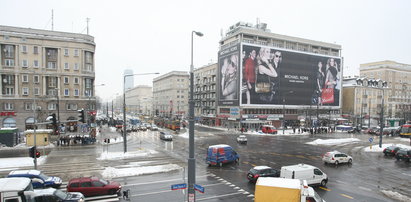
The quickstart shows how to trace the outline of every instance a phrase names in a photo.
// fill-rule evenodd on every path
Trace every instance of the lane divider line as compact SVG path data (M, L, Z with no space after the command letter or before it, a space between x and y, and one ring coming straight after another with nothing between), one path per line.
M345 194L341 194L339 195L343 196L347 198L354 199L354 198Z
M324 187L319 186L321 187L318 188L325 190L326 191L331 191L331 190Z

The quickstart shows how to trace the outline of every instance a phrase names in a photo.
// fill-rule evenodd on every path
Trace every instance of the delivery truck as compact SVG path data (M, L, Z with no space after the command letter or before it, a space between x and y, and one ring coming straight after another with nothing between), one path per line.
M313 185L319 185L325 187L328 181L328 176L318 168L314 166L306 164L296 164L298 165L293 165L285 166L281 167L280 176L282 178L294 179L305 180L307 181L308 185L312 186Z
M257 181L255 188L255 202L285 202L283 201L292 202L325 202L314 190L313 188L308 186L305 180L301 181L297 179L290 179L271 177L260 177Z

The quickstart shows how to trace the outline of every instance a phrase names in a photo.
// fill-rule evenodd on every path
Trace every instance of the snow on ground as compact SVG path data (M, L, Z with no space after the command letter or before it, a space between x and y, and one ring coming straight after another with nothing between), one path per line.
M382 152L386 147L393 146L397 146L403 148L411 149L411 146L409 146L401 144L382 144L382 146L380 149L379 144L375 144L377 145L372 145L371 149L370 147L365 147L364 150L366 152Z
M147 174L159 173L163 172L167 172L175 170L179 170L183 168L175 164L168 164L166 165L148 166L142 167L122 168L118 168L108 167L103 170L102 173L103 178L107 178L109 179L128 176L133 176Z
M0 171L15 170L20 168L18 167L24 167L33 166L34 168L34 163L33 158L29 157L16 157L12 158L0 158ZM47 156L41 156L41 157L37 159L37 165L41 165L45 163Z
M0 147L0 150L8 150L23 149L28 149L32 147L33 146L29 146L25 144L27 143L21 143L13 147ZM54 144L50 143L49 145L43 146L36 146L38 150L44 148L54 148L55 146Z
M150 156L151 154L155 154L158 153L157 151L153 150L143 150L139 151L136 151L124 153L125 152L105 152L101 153L100 157L97 158L97 160L115 160L131 158L137 157Z
M110 143L105 143L102 139L101 144L105 145L109 144L109 145L113 144L122 143L123 141L123 137L118 137L114 138L110 138Z
M397 192L395 192L388 190L381 190L382 193L389 197L393 199L395 199L402 202L407 202L411 201L411 198L408 197Z
M410 138L405 138L397 137L393 139L395 139L401 141L407 142L411 142Z
M337 145L346 143L350 143L362 141L357 138L343 138L341 139L326 139L328 140L318 139L311 142L306 143L306 144L317 145Z
M184 133L179 135L179 137L185 138L188 139L189 137L189 133L187 132Z

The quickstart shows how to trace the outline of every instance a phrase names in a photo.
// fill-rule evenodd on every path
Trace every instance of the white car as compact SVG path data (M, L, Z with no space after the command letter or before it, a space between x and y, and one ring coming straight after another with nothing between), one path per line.
M337 151L330 151L332 152L328 152L323 155L322 159L324 163L328 163L337 165L340 163L347 163L351 164L353 160L354 159L350 156L344 153Z
M237 137L237 142L241 144L247 144L247 137L245 135L241 135Z

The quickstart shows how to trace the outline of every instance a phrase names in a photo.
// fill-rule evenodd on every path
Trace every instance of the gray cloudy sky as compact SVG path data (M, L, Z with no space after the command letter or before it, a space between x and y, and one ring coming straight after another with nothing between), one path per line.
M219 41L221 37L221 29L225 33L228 27L240 21L256 23L257 18L262 22L267 23L270 30L275 33L321 41L340 44L344 61L344 75L357 75L359 64L384 60L392 60L402 63L411 64L411 23L410 19L411 1L405 0L346 0L342 1L332 0L256 0L250 1L236 0L232 1L210 0L152 0L148 1L102 0L16 0L12 1L0 0L0 24L3 25L41 29L51 29L51 10L54 9L54 31L86 33L86 18L90 18L90 35L95 36L96 48L96 84L106 84L97 88L97 94L105 100L111 99L118 93L122 93L123 69L133 69L134 73L160 72L164 74L174 70L189 71L191 34L192 30L204 32L203 38L196 37L194 43L194 66L199 67L216 61ZM152 85L152 78L160 75L135 76L135 85Z

